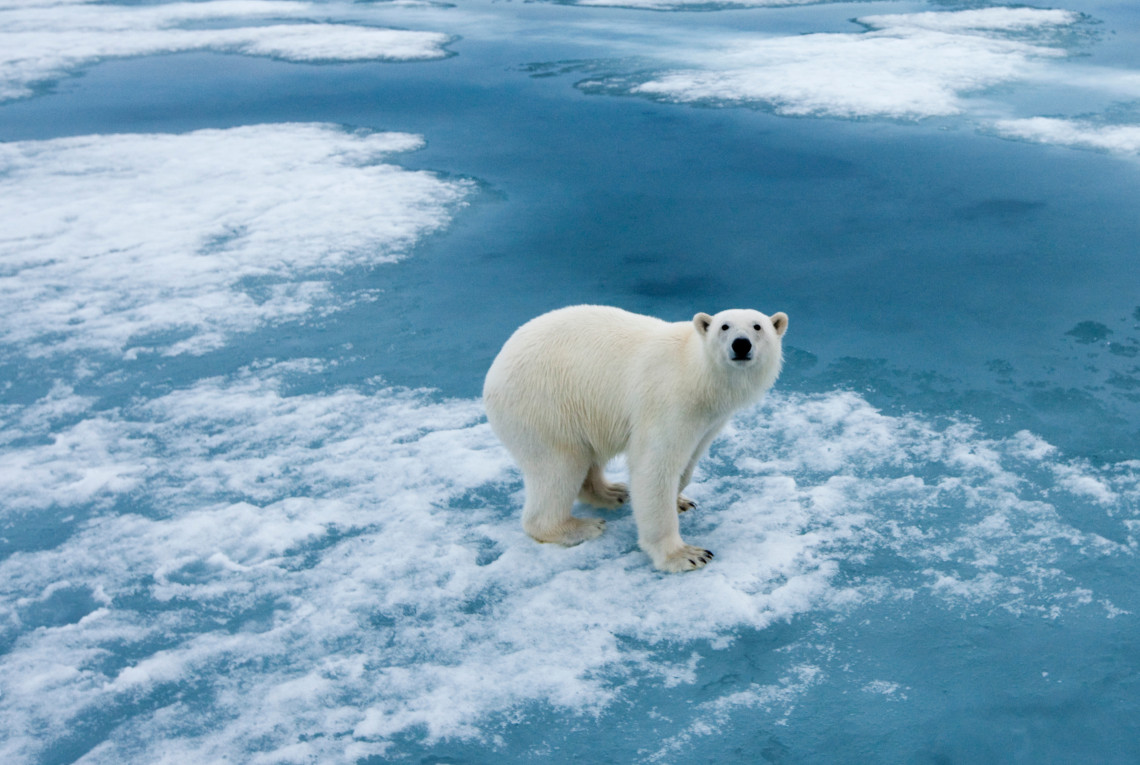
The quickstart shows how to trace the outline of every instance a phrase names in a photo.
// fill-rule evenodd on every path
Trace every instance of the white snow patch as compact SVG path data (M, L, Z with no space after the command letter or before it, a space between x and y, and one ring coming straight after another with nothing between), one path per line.
M1140 125L1121 124L1117 125L1092 123L1087 121L1055 118L1035 117L1033 118L1000 120L993 123L993 127L999 135L1040 143L1052 144L1124 154L1140 154Z
M105 135L0 144L0 341L32 356L90 350L133 355L149 349L171 354L204 352L223 344L228 336L270 323L300 318L329 301L328 276L349 267L389 262L405 255L418 239L444 225L472 187L470 183L407 170L382 161L391 154L417 149L423 140L409 134L353 132L323 124L278 124L200 131L182 135L146 134Z
M681 53L698 66L668 72L633 87L633 92L682 102L710 102L726 104L766 104L780 114L915 119L964 113L966 96L998 84L1042 76L1043 62L1066 56L1065 50L1051 43L1048 34L1076 23L1081 18L1073 12L1027 8L989 8L979 10L869 16L857 20L869 29L861 33L821 33L780 37L718 37L708 49Z
M451 36L434 32L388 29L349 23L329 23L325 20L333 6L287 0L214 0L146 5L122 5L86 0L6 0L0 4L0 101L32 95L34 89L102 59L193 51L212 51L276 57L291 61L420 60L447 56L444 46L452 40Z

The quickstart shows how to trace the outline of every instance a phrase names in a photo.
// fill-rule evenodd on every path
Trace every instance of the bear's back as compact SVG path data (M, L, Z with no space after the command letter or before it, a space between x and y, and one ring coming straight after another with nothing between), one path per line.
M497 430L508 422L530 428L548 429L567 439L583 439L601 446L602 441L618 448L628 433L631 396L645 395L635 383L646 357L657 357L678 333L676 326L656 318L635 314L614 307L583 305L554 310L525 323L506 342L487 373L483 394L488 414Z
M633 313L615 307L591 305L576 305L552 311L535 318L520 327L508 342L508 345L516 341L532 348L538 345L546 345L548 349L576 355L577 360L582 360L580 353L586 352L610 358L630 359L637 354L642 345L669 331L670 324L657 318Z

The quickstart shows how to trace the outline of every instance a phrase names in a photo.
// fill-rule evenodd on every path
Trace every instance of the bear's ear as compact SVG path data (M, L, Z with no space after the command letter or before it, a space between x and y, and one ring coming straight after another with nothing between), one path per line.
M696 314L693 319L693 323L701 335L705 335L712 323L714 317L702 312Z
M778 337L782 337L786 331L788 326L788 318L786 314L782 312L778 312L770 317L774 328Z

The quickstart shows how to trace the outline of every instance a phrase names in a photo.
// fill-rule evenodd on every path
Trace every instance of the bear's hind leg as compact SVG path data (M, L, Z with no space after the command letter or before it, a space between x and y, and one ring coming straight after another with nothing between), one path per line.
M576 517L571 514L574 501L582 485L586 465L572 459L546 461L545 464L523 466L525 491L525 500L522 519L524 530L537 541L572 546L599 536L605 531L605 521L601 519L585 519Z
M604 466L595 463L590 466L585 479L578 494L578 498L584 502L603 509L615 509L626 503L629 498L629 491L627 485L623 483L611 483L606 480L604 473Z

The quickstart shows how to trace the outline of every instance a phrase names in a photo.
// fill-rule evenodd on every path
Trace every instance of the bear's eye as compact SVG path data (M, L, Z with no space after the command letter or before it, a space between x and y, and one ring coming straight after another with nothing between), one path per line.
M730 327L730 325L726 323L722 325L721 330L724 331L728 331Z
M758 324L754 324L753 327L753 329L757 331L761 331L761 326Z

